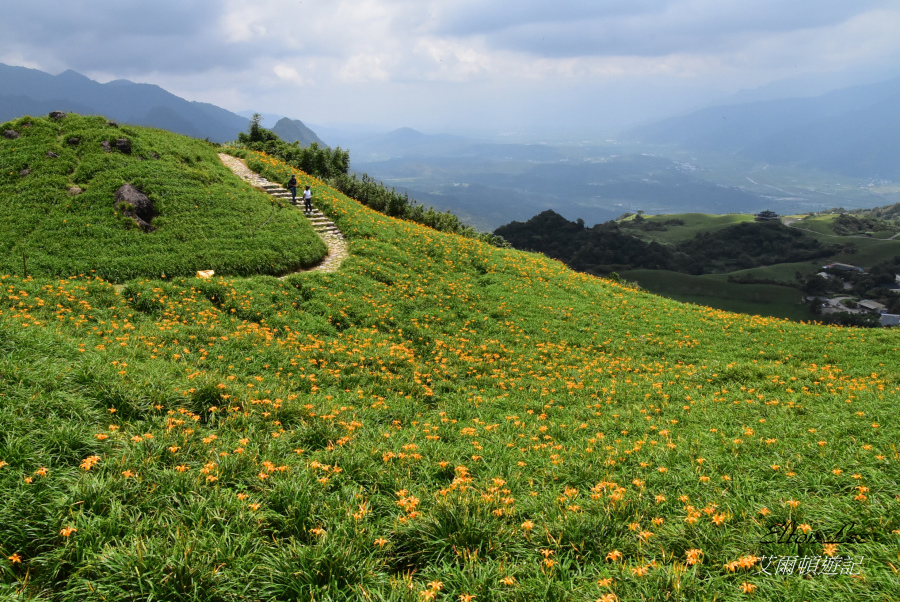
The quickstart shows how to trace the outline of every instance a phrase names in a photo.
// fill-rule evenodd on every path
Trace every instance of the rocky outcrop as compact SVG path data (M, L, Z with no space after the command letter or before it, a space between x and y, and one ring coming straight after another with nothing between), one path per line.
M45 155L45 157L50 158L57 158L60 156L59 155L51 151L47 151Z
M4 138L11 139L18 139L20 135L17 131L9 129L10 130L4 130L2 134Z
M67 113L60 111L54 111L49 113L49 118L56 120L60 120L66 117Z
M131 141L126 138L120 138L115 140L115 145L118 150L123 153L130 154L132 151Z
M83 189L77 186L74 186L69 188L68 192L70 196L76 196L82 193Z
M78 137L71 137L67 139L67 144L71 145L69 146L74 146L78 145L81 141L82 140Z
M121 211L123 215L132 219L140 227L147 233L155 229L150 223L157 214L154 204L145 194L130 184L124 184L115 192L115 202L114 206L117 211Z

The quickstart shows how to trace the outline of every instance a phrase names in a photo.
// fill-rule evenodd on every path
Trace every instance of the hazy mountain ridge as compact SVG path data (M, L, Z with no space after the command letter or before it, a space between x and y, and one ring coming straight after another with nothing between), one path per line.
M647 143L672 144L701 151L732 153L743 158L831 171L864 178L873 177L900 179L900 147L893 143L900 133L900 78L885 82L842 89L812 98L796 98L761 101L713 107L628 130L624 136Z
M290 143L297 142L302 146L308 146L314 142L323 148L329 146L323 142L314 131L307 126L300 120L293 120L287 117L283 117L272 127L272 131L283 140Z
M4 83L0 94L0 121L8 121L27 114L40 115L56 110L86 114L99 114L115 121L164 129L197 138L206 138L215 142L233 141L239 132L246 131L249 119L212 104L185 100L155 85L136 83L121 79L102 84L72 70L54 76L38 70L0 64L0 80Z

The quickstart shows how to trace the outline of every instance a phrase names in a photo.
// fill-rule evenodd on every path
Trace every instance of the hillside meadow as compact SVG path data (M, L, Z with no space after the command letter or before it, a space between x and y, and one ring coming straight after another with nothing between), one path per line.
M299 273L285 277L228 275L207 280L147 273L120 286L88 274L0 276L0 590L8 600L572 600L895 600L900 598L900 498L897 484L900 431L893 417L900 384L896 332L830 328L683 305L618 283L580 274L539 255L502 249L383 216L299 173L298 178L350 241L350 256L336 273ZM287 167L259 155L250 161L272 181L286 180ZM197 169L217 170L211 158L199 158ZM221 173L222 187L239 186Z
M168 277L191 275L204 268L235 275L282 274L315 264L328 252L306 220L296 211L236 178L217 158L215 147L207 143L161 130L112 124L100 116L86 117L70 114L61 119L25 117L0 125L0 132L13 132L18 138L0 137L0 205L4 218L0 223L0 272L68 277L73 274L94 275L116 283L143 276ZM128 182L146 194L154 203L157 215L150 223L156 230L146 233L114 206L116 189ZM116 140L128 141L127 151L117 149Z
M720 309L752 315L768 315L798 321L809 320L813 317L807 305L801 302L804 293L798 288L772 284L746 284L727 281L728 275L719 274L701 275L691 275L662 270L627 270L620 274L622 278L638 282L650 292L683 302L706 306L715 306ZM770 270L756 268L730 273L734 274L748 273L765 277L770 274ZM790 279L795 273L791 272Z

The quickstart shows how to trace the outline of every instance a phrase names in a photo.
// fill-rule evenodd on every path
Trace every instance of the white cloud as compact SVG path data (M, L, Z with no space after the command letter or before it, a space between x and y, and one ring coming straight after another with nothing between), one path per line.
M384 68L383 64L387 62L386 57L367 54L360 54L354 56L348 57L344 62L338 74L339 79L345 83L384 82L389 79L389 72Z
M278 64L273 67L273 71L279 79L298 85L301 85L305 83L304 79L297 70L297 69L291 66L283 64Z
M248 42L257 39L266 37L267 29L265 25L260 21L258 12L249 8L243 8L223 15L219 22L220 31L227 42L232 43Z

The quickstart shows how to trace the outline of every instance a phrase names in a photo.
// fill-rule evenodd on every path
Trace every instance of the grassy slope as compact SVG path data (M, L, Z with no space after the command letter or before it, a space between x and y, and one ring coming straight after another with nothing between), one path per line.
M697 276L662 270L631 270L620 273L623 278L636 281L651 292L684 302L702 305L724 310L754 315L771 316L800 321L814 319L807 307L800 302L803 293L797 288L768 284L743 284L728 282L727 275L711 275ZM734 274L747 272L757 276L773 278L773 274L767 273L759 269L741 271ZM795 273L791 271L789 279L793 279Z
M117 282L145 275L186 276L200 269L212 269L225 274L283 273L316 263L328 251L301 214L291 211L238 179L217 160L215 148L203 142L157 130L138 127L109 127L104 118L70 115L58 122L45 118L25 117L0 126L0 130L18 130L19 139L0 138L0 204L5 218L0 223L0 270L5 273L22 274L24 252L29 273L49 275L94 274ZM146 234L114 209L114 192L128 181L152 198L160 215L153 222L157 230ZM124 137L132 140L132 153L104 152L100 142ZM84 189L83 194L71 197L67 191L74 185ZM72 137L81 138L77 146L66 143ZM55 158L45 156L49 151L59 155ZM31 169L28 175L19 175L23 169Z
M833 225L834 220L838 217L838 214L820 215L808 216L793 223L794 226L814 231L823 234L832 236L836 235ZM878 231L870 232L871 238L885 240L897 234L897 230L880 230Z
M803 292L795 288L766 284L739 284L726 282L727 274L697 276L650 270L631 270L620 273L623 277L635 281L651 292L681 301L732 311L798 320L809 320L813 317L807 308L798 302ZM855 252L842 253L814 262L788 263L731 272L734 277L749 274L757 278L794 282L797 271L807 277L820 271L823 265L836 261L867 267L900 255L900 240L880 240L888 237L894 233L879 233L871 238L837 236L830 225L836 215L811 216L793 223L796 227L811 230L807 234L826 244L854 244ZM669 226L667 231L628 231L642 238L671 244L690 239L700 232L718 230L743 221L752 221L752 216L742 215L675 214L669 215L646 216L647 221L685 220L685 226Z
M859 236L837 236L830 225L836 215L823 215L810 217L794 222L794 226L808 230L807 234L826 244L854 244L857 248L857 252L849 254L840 254L816 263L817 265L835 261L852 263L863 266L868 266L891 258L900 253L900 240L882 240L894 234L890 232L878 233L871 238ZM646 216L646 220L663 222L673 219L680 219L686 222L684 226L668 226L667 231L656 231L626 230L630 233L648 240L655 240L662 243L676 243L694 238L700 232L713 232L741 222L754 220L752 216L736 214L720 215L698 214L673 214ZM767 268L753 268L757 270Z
M646 220L663 222L673 219L679 219L685 222L684 225L676 225L668 226L666 231L650 231L640 233L645 237L664 243L676 243L692 239L701 232L713 232L747 221L752 221L754 217L744 214L737 214L715 215L695 213L646 216Z
M619 599L740 600L742 588L758 587L754 600L890 600L900 598L900 583L889 565L900 554L896 420L892 420L900 383L896 332L825 328L687 306L581 274L537 255L499 249L380 216L302 176L351 242L351 256L336 274L306 273L287 278L133 281L120 293L99 279L0 279L0 433L0 573L5 594L31 599L295 600L301 599L452 600L597 600L614 592ZM787 520L832 533L851 521L862 542L838 545L837 553L855 557L864 578L836 575L807 579L760 576L748 557L796 554L795 546L760 543L773 524ZM823 545L809 544L800 553L822 557ZM273 180L287 172L267 159Z

